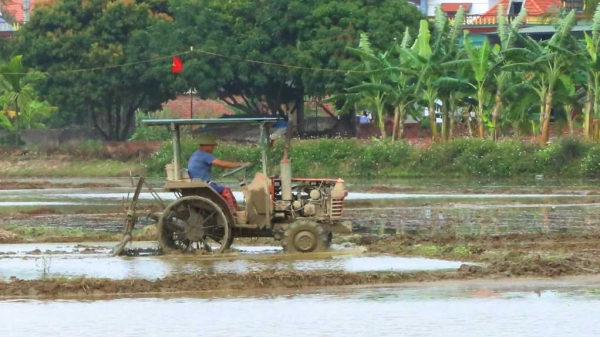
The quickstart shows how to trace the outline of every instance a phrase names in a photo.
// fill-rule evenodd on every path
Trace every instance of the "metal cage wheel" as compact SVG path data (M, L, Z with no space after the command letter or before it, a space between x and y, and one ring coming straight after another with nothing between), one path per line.
M227 249L231 241L231 228L223 211L217 204L208 198L197 196L188 196L176 200L167 206L159 220L158 233L158 240L162 250L166 253L174 251L180 251L185 252L194 249L199 249L203 248L208 251L212 251L211 243L217 243L220 247L214 251L220 254Z

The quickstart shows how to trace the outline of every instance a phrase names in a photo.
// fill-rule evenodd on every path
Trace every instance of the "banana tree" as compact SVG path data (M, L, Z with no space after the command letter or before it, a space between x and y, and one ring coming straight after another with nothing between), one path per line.
M465 52L467 56L467 64L473 75L473 81L469 84L475 92L475 97L477 101L477 108L475 112L477 119L477 127L479 138L485 138L485 125L491 128L493 134L495 126L490 121L485 103L491 94L490 87L494 78L492 71L494 68L494 63L493 53L497 54L501 50L499 45L491 47L489 42L486 38L480 48L473 47L473 43L465 30L464 42Z
M438 55L442 65L440 68L440 76L436 82L438 90L438 96L442 104L441 110L442 122L441 139L445 141L449 139L452 134L455 115L459 102L468 95L464 84L468 83L467 76L468 71L462 67L455 68L446 66L447 63L460 59L464 50L460 38L463 34L464 9L461 5L452 22L446 20L443 25L439 23L437 28L448 33L437 37L434 46L438 52L443 49L443 55ZM437 8L437 13L441 13L441 9Z
M365 100L375 107L375 115L381 134L381 138L387 138L387 133L385 127L385 102L389 99L389 95L392 90L391 86L388 84L391 67L387 59L387 53L376 53L372 48L367 34L362 33L360 37L359 48L346 48L349 52L359 57L363 63L356 73L360 75L361 84L348 88L348 92Z
M394 119L392 136L392 140L402 139L404 136L404 123L409 112L409 108L415 100L415 90L417 73L408 67L403 67L402 53L408 49L412 41L408 27L400 44L396 46L396 57L392 59L395 66L387 62L387 66L390 71L390 79L391 89L390 94L391 102L394 107Z
M582 75L576 73L574 76L566 75L561 76L558 83L556 95L558 101L562 102L562 107L564 111L566 120L567 121L570 135L574 135L574 128L573 111L581 109L582 100L582 96L584 96L583 90L576 90L584 80Z
M562 75L566 74L570 66L570 61L575 57L575 53L568 51L568 44L572 41L570 33L576 22L575 17L575 12L571 11L566 17L560 19L558 23L557 30L549 41L537 42L529 37L519 37L526 47L522 48L511 48L506 51L506 55L510 58L514 57L516 61L504 67L506 71L523 69L528 72L527 77L531 78L532 87L538 96L541 104L540 111L540 132L538 140L541 146L547 144L549 137L549 126L553 102L553 96L556 85Z
M30 105L34 98L33 82L41 78L41 74L33 72L26 72L22 64L22 56L19 55L12 58L6 63L0 66L0 91L4 100L3 111L14 111L14 113L4 113L3 124L10 122L15 133L15 141L18 146L19 134L21 128L20 121L21 112L22 108Z
M503 70L502 67L507 62L502 51L513 47L518 37L518 31L522 26L528 13L524 8L509 25L505 14L504 13L503 6L499 3L497 16L498 28L498 33L500 41L500 49L492 49L492 56L495 61L494 66L489 70L493 73L495 88L494 101L491 110L491 124L493 128L492 136L495 141L498 137L499 123L504 106L504 92L509 84L511 84L511 77L515 77L513 72Z
M585 137L589 139L592 138L591 127L593 120L600 117L600 107L599 103L600 91L600 58L598 54L600 47L600 8L596 10L593 17L591 29L591 36L584 32L584 44L579 46L581 50L578 54L582 59L580 63L587 75L587 98L584 111L584 118L583 129Z

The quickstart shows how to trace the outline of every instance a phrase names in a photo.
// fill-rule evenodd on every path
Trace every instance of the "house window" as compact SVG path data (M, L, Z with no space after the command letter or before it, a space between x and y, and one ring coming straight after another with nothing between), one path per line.
M570 11L571 10L576 10L576 12L582 12L584 9L584 1L582 0L563 0L563 2L562 3L564 8Z
M522 8L523 2L521 1L516 1L514 0L510 2L510 5L508 13L509 16L514 16L518 15Z

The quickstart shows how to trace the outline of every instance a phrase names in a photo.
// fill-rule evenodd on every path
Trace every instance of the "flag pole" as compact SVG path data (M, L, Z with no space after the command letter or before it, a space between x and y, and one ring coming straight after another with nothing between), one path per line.
M193 119L193 96L192 89L190 86L190 118ZM193 46L190 46L190 52L194 51L193 50Z

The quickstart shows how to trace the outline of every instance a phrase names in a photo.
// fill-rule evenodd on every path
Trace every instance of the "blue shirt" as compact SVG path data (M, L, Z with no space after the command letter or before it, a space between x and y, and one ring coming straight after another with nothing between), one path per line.
M361 124L365 124L370 123L370 118L369 120L368 116L361 115L359 118L359 123Z
M216 158L211 154L200 150L196 150L190 158L188 165L188 172L191 179L200 179L208 183L211 179L210 176L211 172L212 164Z

